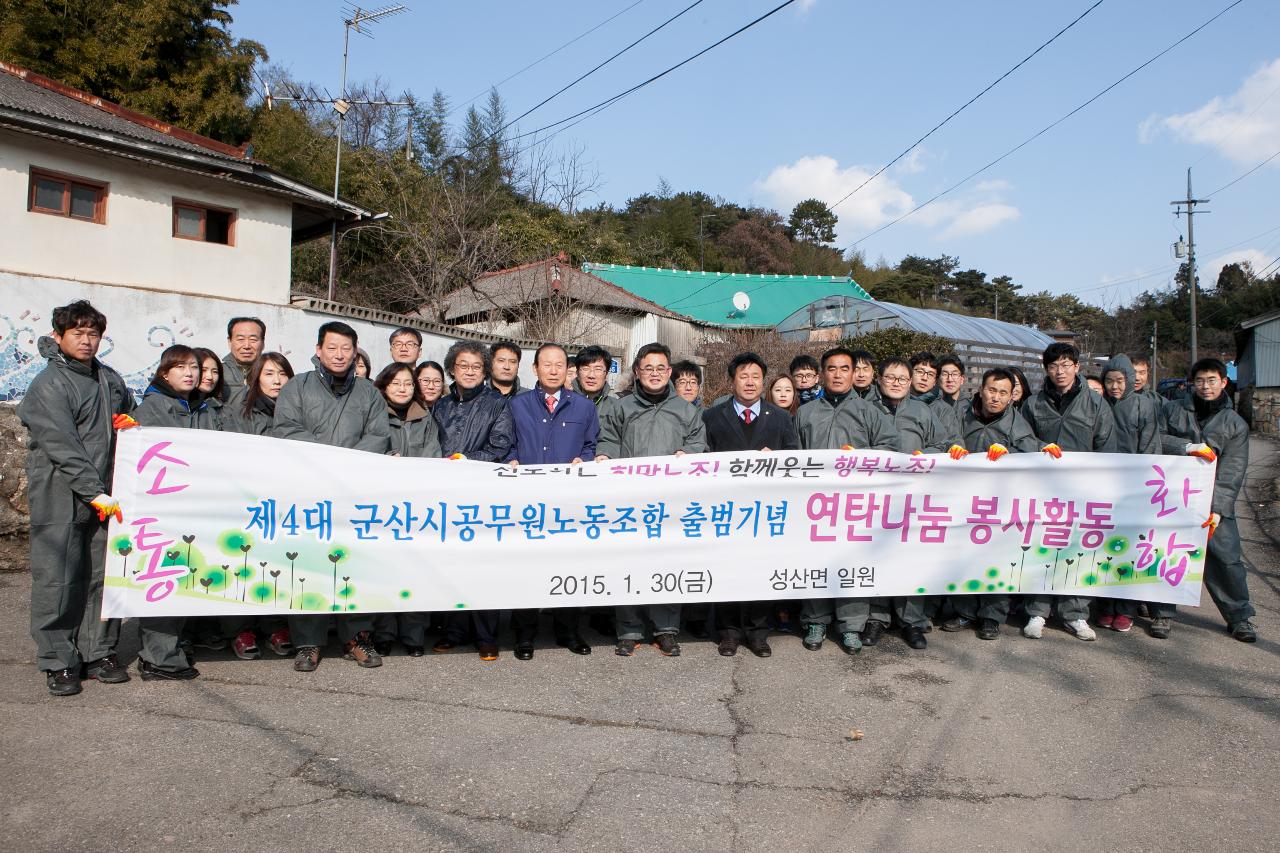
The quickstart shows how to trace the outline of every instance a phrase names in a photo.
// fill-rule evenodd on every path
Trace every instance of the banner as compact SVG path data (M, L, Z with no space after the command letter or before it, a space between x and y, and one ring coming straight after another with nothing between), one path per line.
M1087 453L1011 454L993 463L979 452L964 458L868 451L747 452L641 458L575 465L512 467L481 462L389 457L309 443L210 431L135 427L119 434L113 494L121 501L125 519L111 522L103 613L107 617L483 609L802 598L1020 593L1097 596L1198 605L1215 467L1196 458Z

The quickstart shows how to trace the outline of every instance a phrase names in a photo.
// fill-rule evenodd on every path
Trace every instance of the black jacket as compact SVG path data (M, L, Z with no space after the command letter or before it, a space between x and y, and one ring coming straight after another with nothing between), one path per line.
M486 386L481 386L474 395L461 393L456 384L432 407L432 414L439 428L440 454L445 457L460 453L470 460L492 462L505 460L515 442L514 426L506 397Z
M799 439L794 421L786 410L761 401L759 414L748 428L735 410L733 398L704 410L701 415L705 425L709 452L759 450L766 448L773 450L799 450Z

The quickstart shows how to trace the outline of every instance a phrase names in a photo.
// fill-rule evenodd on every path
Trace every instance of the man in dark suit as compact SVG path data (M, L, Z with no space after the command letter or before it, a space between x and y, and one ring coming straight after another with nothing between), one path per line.
M732 397L704 411L702 415L706 427L708 451L799 450L799 440L796 427L788 411L763 402L767 367L759 355L749 352L736 355L728 365L728 375L732 384ZM760 657L770 657L771 650L767 640L771 601L733 602L717 605L716 612L720 637L719 654L733 657L744 638L751 652Z

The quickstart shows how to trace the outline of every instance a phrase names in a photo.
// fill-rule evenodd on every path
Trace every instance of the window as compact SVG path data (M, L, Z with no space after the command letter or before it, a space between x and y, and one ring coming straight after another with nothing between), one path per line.
M234 210L216 207L175 199L173 203L173 237L226 245L234 245L234 230L236 215Z
M105 225L105 213L107 184L53 172L32 168L30 174L29 211L61 216Z

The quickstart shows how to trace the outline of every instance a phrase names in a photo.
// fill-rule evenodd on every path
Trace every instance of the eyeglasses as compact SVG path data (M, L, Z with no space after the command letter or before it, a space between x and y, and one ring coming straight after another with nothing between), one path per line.
M601 364L596 365L591 365L577 368L579 375L604 375L607 371L605 366Z
M476 364L458 363L456 362L454 366L456 371L461 372L468 373L483 372L484 368L484 364Z
M392 349L420 349L420 345L412 341L408 341L406 342L396 342L392 344Z
M422 378L418 380L420 385L431 387L434 386L441 386L444 384L442 379L436 378Z
M1211 387L1216 386L1222 383L1221 377L1216 376L1209 376L1211 377L1198 378L1194 379L1192 384L1196 387Z
M917 368L913 371L914 375L929 378L934 378L937 374L935 370L921 368Z
M698 387L700 383L696 379L690 378L683 378L675 381L676 386L684 388L687 387Z
M887 384L892 385L904 385L910 382L910 377L892 376L885 376L882 376L882 380Z
M638 368L636 372L653 376L656 375L664 375L671 370L670 366L648 366L644 367Z
M949 371L945 370L940 373L941 378L954 379L962 378L963 374L958 371Z
M799 371L793 374L794 378L800 380L812 380L817 378L817 373L810 371Z

